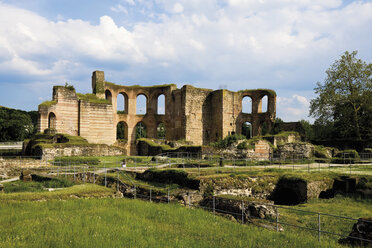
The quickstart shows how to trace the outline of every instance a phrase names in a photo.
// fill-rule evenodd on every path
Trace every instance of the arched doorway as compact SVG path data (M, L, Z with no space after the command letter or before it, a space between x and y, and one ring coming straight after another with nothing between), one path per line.
M128 96L123 92L122 92L118 94L117 99L117 113L120 114L127 114L128 112Z
M111 90L106 90L105 93L105 99L109 101L111 104L112 102L112 95L110 91Z
M247 122L244 122L242 125L242 133L241 131L242 135L243 135L248 139L252 138L252 127L251 123Z
M56 129L56 115L52 112L50 112L48 118L48 128L51 129Z
M268 111L268 97L266 94L263 98L262 96L260 103L261 107L261 112L264 113Z
M139 94L138 96L137 94L136 105L136 114L139 115L146 115L147 113L147 97L143 94Z
M164 123L160 122L157 126L157 138L160 139L165 139L166 135L166 129Z
M128 127L126 123L122 121L117 124L117 140L121 142L125 142L125 144L128 139Z
M145 124L143 122L139 122L136 126L135 129L136 135L136 139L142 138L146 138L147 136L147 132Z
M244 96L242 99L242 113L246 113L248 114L252 113L252 101L251 97L247 96Z
M158 96L157 103L157 114L160 115L164 115L165 113L165 98L164 94L162 94Z

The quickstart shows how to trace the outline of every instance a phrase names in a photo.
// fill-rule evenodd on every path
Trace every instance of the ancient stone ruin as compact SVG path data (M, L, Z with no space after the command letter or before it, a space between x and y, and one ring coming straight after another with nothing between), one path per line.
M276 110L276 91L266 89L246 90L235 92L223 89L219 90L204 89L186 85L179 90L175 84L151 86L147 87L118 85L105 81L104 71L94 71L92 77L93 94L77 94L72 86L53 86L53 99L39 105L38 132L51 131L83 137L91 143L98 143L112 145L119 145L117 138L117 128L119 123L123 127L125 141L123 145L129 155L136 155L136 126L139 124L146 129L147 138L157 138L159 124L165 126L165 140L183 140L190 141L195 145L205 145L234 133L240 134L244 123L249 122L251 126L251 133L253 137L259 135L263 126L270 128L275 118ZM136 100L139 95L146 96L146 113L136 114ZM158 113L158 98L163 95L165 100L165 110L163 114ZM247 96L252 101L250 110L243 112L243 103ZM124 107L123 111L118 111L117 107L119 94L124 97ZM267 100L267 106L263 106L263 100L266 96Z

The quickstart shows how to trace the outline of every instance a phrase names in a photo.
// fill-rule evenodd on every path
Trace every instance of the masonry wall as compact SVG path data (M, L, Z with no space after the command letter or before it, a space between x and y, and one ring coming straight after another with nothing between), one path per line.
M186 140L191 141L196 145L203 145L203 138L205 138L203 123L207 124L210 120L211 116L211 112L207 102L210 102L209 95L213 90L195 88L194 86L187 85L182 88L183 93L185 96L185 112L183 113L185 116L185 136Z
M94 71L92 77L92 90L98 99L106 99L107 103L95 103L88 100L79 99L74 91L62 86L53 88L53 103L49 105L41 104L39 108L39 132L43 132L50 124L49 115L55 114L55 127L58 132L74 135L79 135L85 138L91 143L98 143L119 145L127 150L130 155L137 155L136 144L136 125L140 123L146 127L147 138L157 138L157 128L160 122L166 126L166 140L182 140L190 141L195 145L205 145L223 138L232 133L241 133L243 122L251 122L253 136L259 135L265 122L269 129L275 119L276 97L275 92L268 90L245 90L237 92L226 90L218 90L202 89L187 85L178 90L175 84L147 87L118 85L105 81L104 72L100 71ZM138 115L136 111L137 97L143 94L146 98L146 113ZM242 99L247 96L252 99L252 107L249 113L242 113ZM117 124L121 122L124 126L124 136L126 143L116 141ZM158 104L158 98L161 94L165 96L165 114L157 114ZM118 112L118 95L123 95L125 106L124 111ZM267 111L262 113L262 99L264 95L268 97Z
M115 143L116 139L116 127L114 124L114 119L112 113L112 105L108 104L92 103L88 101L80 100L79 103L79 135L87 139L89 143L104 144L111 145Z
M39 132L43 132L47 128L49 127L49 117L52 113L56 116L55 129L59 132L76 136L78 135L78 101L75 90L71 90L63 86L54 86L53 89L53 100L56 103L48 107L44 106L39 106L39 115L40 115L38 123L39 123L38 130Z

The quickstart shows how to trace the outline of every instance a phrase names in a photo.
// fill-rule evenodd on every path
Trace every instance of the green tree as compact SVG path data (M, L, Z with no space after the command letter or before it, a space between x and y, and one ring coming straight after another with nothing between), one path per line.
M252 138L251 135L252 131L251 128L251 124L247 122L244 122L242 125L242 135L243 135L248 139Z
M326 72L327 76L323 83L318 82L314 91L319 96L311 101L310 111L310 115L316 119L315 124L318 125L329 126L333 125L333 136L339 138L350 138L358 140L370 138L371 128L372 128L371 117L371 107L372 73L372 63L368 64L360 59L356 59L357 51L344 53L339 60L335 61Z
M141 122L137 124L136 127L136 139L142 138L146 138L147 137L146 130L146 126Z
M0 142L13 141L22 141L27 138L31 137L35 132L35 128L33 124L30 116L27 112L8 108L0 107Z
M163 123L159 123L159 125L157 127L157 138L160 139L165 139L166 133L165 125Z

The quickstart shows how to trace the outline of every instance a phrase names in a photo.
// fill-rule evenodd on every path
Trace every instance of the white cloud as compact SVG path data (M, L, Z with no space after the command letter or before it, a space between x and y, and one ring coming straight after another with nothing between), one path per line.
M81 80L89 77L92 69L105 69L107 77L118 81L151 82L188 83L207 88L218 88L218 85L228 85L229 89L235 90L251 88L263 88L303 90L313 89L315 82L323 78L325 69L346 50L357 50L367 58L372 58L370 47L372 35L369 31L372 20L372 2L355 1L347 5L343 5L341 0L287 0L283 1L245 0L230 0L223 2L216 0L181 0L177 1L163 0L148 1L140 0L122 0L110 10L128 15L128 10L135 8L144 15L157 17L156 22L151 19L130 23L130 27L121 26L119 21L109 16L102 16L96 25L77 19L51 21L33 12L0 3L0 70L0 74L40 76L40 81L60 80L78 77ZM296 103L295 108L304 111L309 105L308 99L298 94L278 98L278 102L291 104ZM299 116L299 112L288 105L288 111L293 112L292 118ZM152 9L161 9L158 13Z
M123 6L120 4L118 4L115 6L110 7L111 10L115 12L120 13L128 14L128 10Z
M135 3L134 0L124 0L127 4L132 5L132 6L136 4Z
M294 94L290 97L277 97L277 109L278 117L282 118L285 121L297 121L301 119L308 119L307 117L309 110L310 103L308 99L306 97L296 94Z
M174 3L173 11L176 13L182 13L184 9L182 4L178 3L176 3L175 5Z

